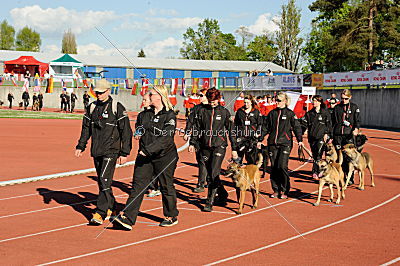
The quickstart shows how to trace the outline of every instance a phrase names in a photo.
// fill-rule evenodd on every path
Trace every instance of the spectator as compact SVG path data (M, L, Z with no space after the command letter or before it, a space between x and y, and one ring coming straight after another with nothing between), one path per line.
M65 108L65 102L66 104L65 97L65 91L61 91L63 92L60 94L61 107L61 111L63 111Z
M71 94L71 113L75 112L74 111L75 105L76 100L78 99L75 93L73 91Z
M70 108L71 98L68 92L65 93L65 98L64 111L66 112L70 112Z
M39 106L39 111L41 111L43 107L43 94L40 92L38 96Z
M22 98L24 105L24 109L26 110L29 105L29 100L30 98L29 93L28 91L24 91L22 94Z
M86 109L89 103L90 97L87 92L88 91L85 91L83 96L83 100L84 108Z
M266 76L273 76L273 71L272 73L271 69L268 69L266 73Z
M8 98L9 104L9 108L12 109L12 102L14 98L13 94L10 92L9 91Z

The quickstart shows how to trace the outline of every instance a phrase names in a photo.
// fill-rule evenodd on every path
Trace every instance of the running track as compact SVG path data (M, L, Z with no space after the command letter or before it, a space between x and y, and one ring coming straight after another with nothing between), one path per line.
M310 164L291 160L289 166L292 171L292 197L288 200L270 199L267 194L271 192L268 175L262 181L259 208L254 210L245 205L244 214L238 216L234 212L237 208L236 198L231 181L225 180L232 200L227 207L216 207L213 213L200 213L199 202L206 194L193 194L190 189L195 186L197 172L193 155L183 150L175 175L180 214L178 226L170 228L161 228L157 226L162 216L160 197L145 200L142 206L143 214L131 232L119 231L111 228L87 226L87 220L94 206L97 188L92 175L79 175L0 188L0 252L3 264L29 265L59 263L100 264L170 264L179 265L196 264L291 264L363 264L372 265L398 262L400 233L398 227L400 221L399 186L400 133L371 130L363 130L370 138L365 150L371 153L375 161L376 188L370 187L369 173L366 180L366 190L362 192L352 187L346 191L346 199L338 206L325 201L330 193L325 189L320 207L310 205L316 200L317 184L308 179ZM93 167L88 153L81 159L73 158L73 149L80 132L80 120L53 120L1 119L0 143L2 147L0 157L2 164L0 181L82 169ZM123 167L116 171L113 190L119 202L124 205L132 175L133 167ZM177 146L183 145L183 139L176 137ZM245 201L251 203L250 192ZM134 155L130 155L129 160L134 160ZM133 149L138 149L135 141Z

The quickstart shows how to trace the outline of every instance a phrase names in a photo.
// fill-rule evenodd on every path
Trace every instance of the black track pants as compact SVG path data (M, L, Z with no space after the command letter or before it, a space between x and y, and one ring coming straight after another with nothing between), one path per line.
M272 188L275 193L281 193L287 195L290 189L290 180L288 170L288 164L290 153L292 148L291 146L273 145L269 145L268 148L272 171L270 176Z

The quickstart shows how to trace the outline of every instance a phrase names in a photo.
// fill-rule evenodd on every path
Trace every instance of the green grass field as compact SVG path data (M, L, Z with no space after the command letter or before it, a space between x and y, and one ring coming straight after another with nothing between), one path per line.
M82 119L82 114L59 113L49 112L37 112L31 111L13 110L9 110L3 109L1 110L0 111L0 118L20 118L41 119Z

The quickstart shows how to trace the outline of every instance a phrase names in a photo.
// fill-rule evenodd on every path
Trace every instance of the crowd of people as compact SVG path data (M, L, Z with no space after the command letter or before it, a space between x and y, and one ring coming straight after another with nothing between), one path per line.
M326 143L332 141L337 149L348 143L353 143L355 135L359 134L360 120L360 111L356 104L351 102L351 92L347 90L342 91L340 102L334 95L325 102L319 94L312 97L313 108L301 119L297 118L294 112L288 108L291 100L286 93L280 92L273 96L267 95L260 98L242 94L237 99L235 104L236 112L233 118L228 110L221 105L221 93L217 88L201 89L197 94L199 102L191 108L188 114L184 139L190 141L189 151L195 153L199 171L197 186L193 189L194 193L204 192L207 187L207 199L201 211L212 212L215 205L226 205L228 194L220 178L221 169L229 144L231 148L231 160L240 163L255 164L259 153L265 154L264 160L269 160L271 165L270 175L272 190L270 197L284 199L290 195L290 180L288 164L295 137L299 147L304 147L303 136L306 130L314 161L321 158ZM110 85L106 80L98 82L95 90L98 100L88 105L83 120L81 136L76 147L75 156L80 157L85 149L89 138L92 138L91 152L98 175L99 193L96 210L90 222L97 225L102 224L106 219L111 217L114 224L127 230L131 230L136 221L145 193L150 189L154 196L155 191L162 196L163 213L165 217L159 226L172 226L178 223L177 201L173 178L178 160L178 154L174 139L176 128L176 114L168 96L168 89L163 85L155 85L143 98L143 111L139 113L134 132L131 129L125 108L118 102L114 102L110 95ZM140 141L134 170L132 189L123 211L117 215L115 199L112 193L111 184L116 163L125 163L132 147L132 137ZM318 178L316 166L314 164L311 178Z

